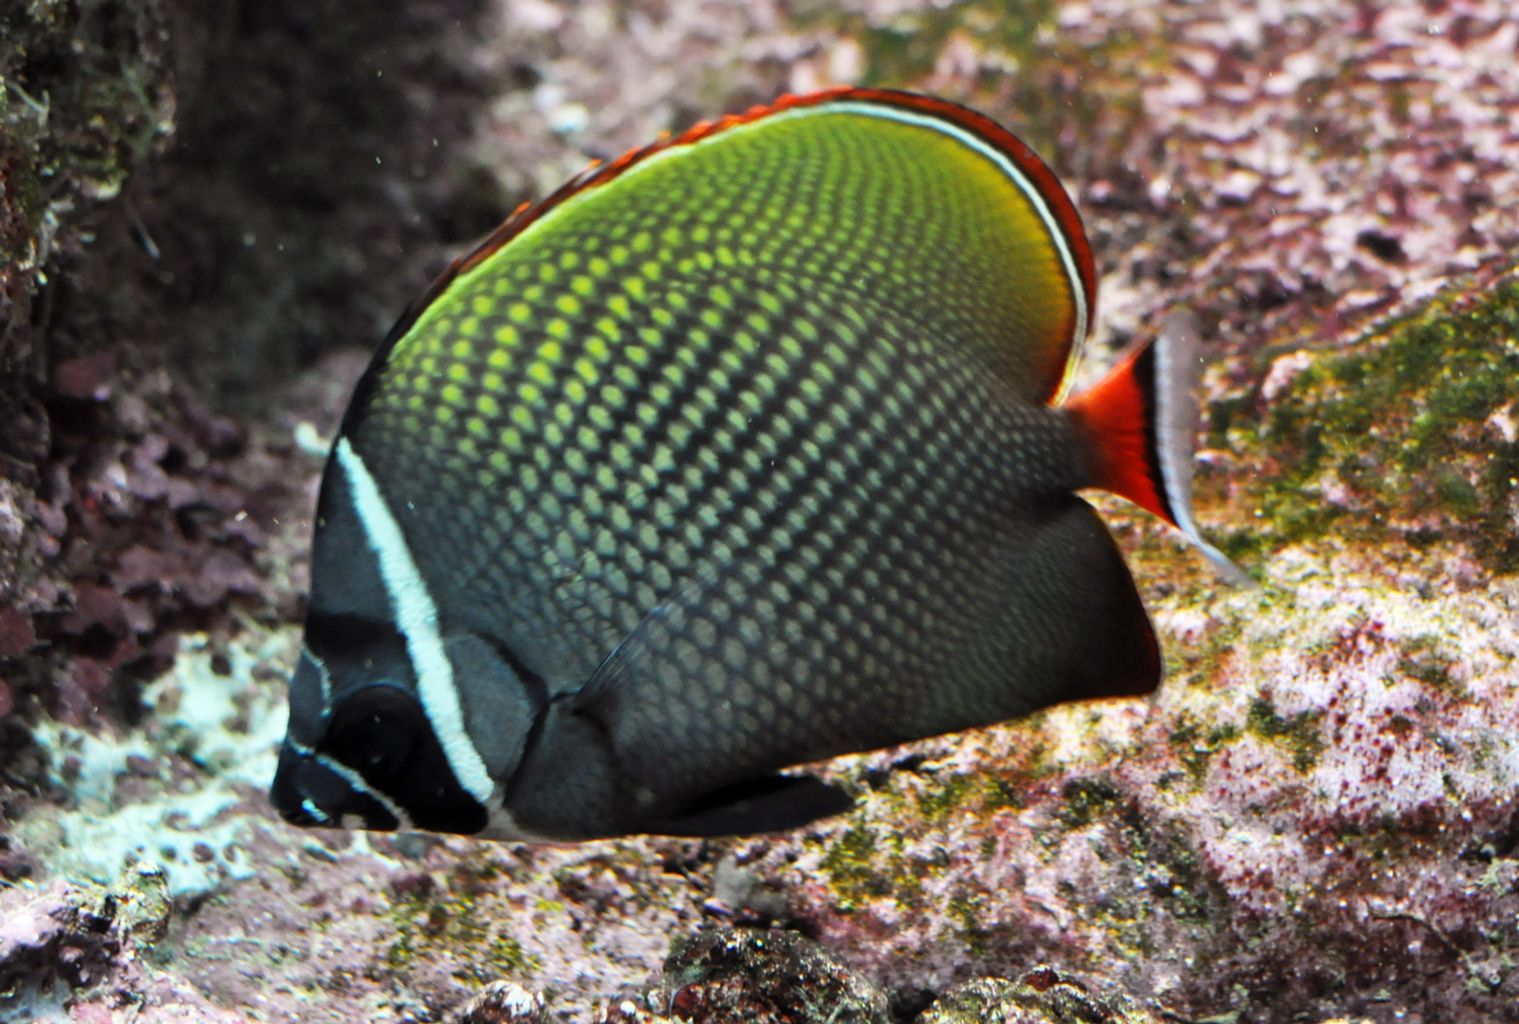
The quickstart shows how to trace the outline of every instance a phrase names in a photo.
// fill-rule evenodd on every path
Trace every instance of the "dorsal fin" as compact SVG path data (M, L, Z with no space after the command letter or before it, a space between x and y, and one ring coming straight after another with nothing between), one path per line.
M659 154L691 145L733 128L788 111L811 107L860 105L894 108L903 118L950 131L999 162L1041 217L1064 265L1071 288L1074 311L1071 330L1062 343L1041 354L1040 377L1032 397L1049 402L1062 395L1079 350L1096 312L1096 275L1091 249L1075 206L1049 167L1016 136L984 115L943 99L892 89L837 87L806 94L782 96L773 102L713 120L700 122L677 134L663 133L654 142L631 149L611 161L594 161L539 202L520 204L494 231L469 252L453 260L438 278L408 307L389 332L377 354L376 367L430 305L459 278L474 269L557 208L620 177Z

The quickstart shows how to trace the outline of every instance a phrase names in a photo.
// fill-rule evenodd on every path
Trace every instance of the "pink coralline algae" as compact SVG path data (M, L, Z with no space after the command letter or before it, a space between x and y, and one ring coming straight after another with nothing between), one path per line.
M1519 74L1514 63L1519 27L1503 1L1353 5L1307 0L1286 4L1231 3L1163 9L1109 0L1060 6L1059 23L1075 44L1103 50L1129 75L1129 51L1113 43L1125 30L1142 39L1163 36L1166 59L1139 73L1143 129L1113 150L1118 166L1095 165L1086 184L1091 210L1113 209L1115 223L1096 225L1099 258L1114 260L1122 290L1107 292L1110 325L1140 327L1127 292L1130 283L1178 261L1188 266L1186 283L1151 295L1170 303L1186 301L1219 319L1221 339L1233 347L1293 337L1322 344L1349 337L1372 318L1415 308L1453 278L1506 270L1519 239L1519 212L1503 198L1519 187L1512 150L1519 142ZM1160 210L1181 214L1170 237L1139 227ZM1104 246L1100 236L1143 229L1135 246Z
M0 549L18 557L0 578L0 653L1 706L23 704L75 725L127 714L141 686L173 664L183 632L214 631L225 640L237 631L236 610L271 619L288 613L272 595L291 570L274 563L268 527L306 501L308 484L291 485L286 465L294 442L215 414L182 383L163 373L125 367L113 352L67 360L54 369L52 462L35 495L24 496L18 514L19 527ZM0 765L20 750L21 744L0 744Z

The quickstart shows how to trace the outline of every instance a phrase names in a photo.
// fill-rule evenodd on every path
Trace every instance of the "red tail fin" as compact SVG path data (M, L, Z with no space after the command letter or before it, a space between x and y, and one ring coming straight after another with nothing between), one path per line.
M1202 538L1191 515L1193 441L1197 419L1195 392L1200 367L1195 320L1185 313L1171 315L1157 340L1130 352L1101 382L1069 400L1067 406L1089 438L1093 455L1093 485L1117 494L1149 510L1182 531L1228 577L1238 580L1245 577L1226 557Z

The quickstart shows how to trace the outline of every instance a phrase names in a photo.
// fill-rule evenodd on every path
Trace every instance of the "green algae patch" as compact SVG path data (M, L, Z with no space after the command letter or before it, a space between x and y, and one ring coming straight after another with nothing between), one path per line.
M923 883L947 866L943 848L931 843L922 843L923 833L938 834L940 830L934 824L922 822L908 800L889 795L887 802L892 818L913 820L919 823L913 835L878 820L859 820L830 841L823 853L821 867L837 910L845 914L852 913L877 900L886 900L905 910L920 912L924 909Z
M1124 800L1124 793L1109 777L1097 776L1095 777L1074 779L1066 784L1062 792L1064 803L1059 813L1060 822L1068 829L1076 829L1088 826L1093 820L1110 812Z
M1280 716L1268 700L1258 697L1251 701L1247 717L1246 731L1284 746L1290 754L1294 768L1300 773L1306 772L1316 763L1324 747L1320 724L1323 715L1318 712L1305 712L1289 717Z
M1257 551L1332 532L1351 539L1382 539L1389 528L1416 547L1447 536L1464 539L1487 568L1498 573L1519 572L1519 328L1519 279L1509 278L1472 297L1439 299L1419 313L1383 326L1345 351L1316 356L1275 395L1260 400L1261 425L1252 429L1239 425L1245 407L1234 403L1214 406L1215 442L1243 451L1263 469L1251 498L1253 526L1223 539L1225 552L1248 562Z
M1458 685L1451 675L1457 664L1456 659L1442 649L1442 637L1430 635L1418 635L1403 642L1397 669L1405 676L1415 679L1438 690L1454 692Z
M1026 805L1026 787L1022 780L996 774L984 773L979 778L983 808L988 814L1003 809L1019 809Z
M861 823L852 826L829 848L822 861L823 870L827 873L841 909L848 910L889 892L890 887L877 871L874 861L876 846L874 834L868 825Z
M979 894L965 894L951 897L944 909L948 918L955 923L957 933L972 956L986 956L993 947L993 941L999 932L1006 932L1005 928L988 927L984 919L988 916L982 906L983 896Z
M1201 784L1206 775L1208 764L1217 752L1239 735L1239 729L1232 724L1204 723L1184 712L1177 716L1176 724L1168 736L1168 743L1185 769L1188 777L1194 785Z
M482 871L461 886L458 875L440 887L429 875L417 876L406 885L396 887L396 899L390 912L396 935L382 956L383 964L391 970L407 970L419 958L458 964L454 974L459 980L478 983L519 976L537 967L517 940L490 927L491 916L477 905L488 890L485 884L495 875Z
M941 822L973 795L981 778L971 772L952 775L935 777L933 787L917 796L918 812L924 821Z

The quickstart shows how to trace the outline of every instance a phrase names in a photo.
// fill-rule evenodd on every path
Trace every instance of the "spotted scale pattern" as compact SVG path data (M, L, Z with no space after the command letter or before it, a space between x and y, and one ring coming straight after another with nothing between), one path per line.
M1070 348L1072 291L1047 230L1003 170L950 135L888 115L823 107L774 115L659 154L563 203L447 286L391 348L347 431L379 480L436 599L443 631L486 635L554 694L578 692L613 739L632 808L676 808L715 787L798 761L1010 717L1061 698L1083 670L1082 621L1059 621L1052 609L1092 610L1082 583L1073 591L1058 557L1102 528L1068 496L1088 478L1083 448L1065 416L1035 400L1051 392L1051 350Z

